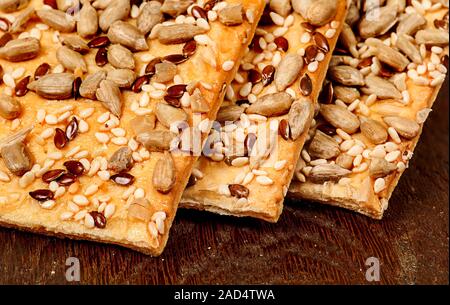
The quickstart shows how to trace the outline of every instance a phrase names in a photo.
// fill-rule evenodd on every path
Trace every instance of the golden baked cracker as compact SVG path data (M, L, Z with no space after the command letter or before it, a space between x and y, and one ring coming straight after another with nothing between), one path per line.
M292 1L295 10L291 9L289 1L270 1L268 10L262 19L251 48L241 63L241 68L227 94L227 100L219 111L218 119L229 121L211 133L210 139L219 139L213 145L212 150L204 152L207 156L201 157L196 165L191 182L195 184L186 188L180 206L236 216L250 216L273 222L277 221L282 211L283 201L294 172L295 166L312 120L315 106L329 62L346 14L346 1ZM259 140L251 148L243 146L255 136L259 139L269 138L265 147L258 148ZM321 11L323 19L318 20L307 14L312 11ZM316 5L315 10L308 5ZM304 2L304 6L297 5Z
M9 27L9 33L2 33L0 53L3 81L1 85L0 124L0 225L46 234L117 244L153 255L161 255L180 199L197 156L178 152L168 153L167 138L180 139L176 125L168 126L175 119L188 117L186 128L201 130L203 139L208 134L207 121L215 119L226 86L232 79L239 61L252 37L265 4L265 0L223 1L179 1L167 0L162 4L156 1L131 7L128 0L114 1L106 8L94 2L85 1L79 14L73 19L64 14L64 10L77 13L77 8L61 8L57 11L37 0L32 0L23 7L2 9L1 16ZM113 44L103 38L85 37L97 33L97 16L99 25ZM73 98L74 92L91 98ZM76 76L81 78L81 89L79 80L73 82ZM25 77L30 77L27 89ZM142 38L150 32L148 39ZM149 62L157 65L153 69Z

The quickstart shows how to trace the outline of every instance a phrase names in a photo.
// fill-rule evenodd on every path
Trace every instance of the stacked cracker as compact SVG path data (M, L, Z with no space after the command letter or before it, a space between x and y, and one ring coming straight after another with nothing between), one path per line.
M434 101L445 79L448 65L448 1L413 1L409 2L397 0L378 3L368 3L360 8L363 13L359 21L359 8L355 5L347 19L347 23L341 35L343 53L334 55L328 75L329 81L324 92L319 114L310 131L310 139L304 149L296 170L296 178L289 190L289 196L298 199L309 199L350 209L377 219L381 219L396 185L410 160Z
M81 1L81 11L78 1L1 0L0 5L1 15L0 64L2 80L0 106L0 225L47 234L117 244L153 255L162 253L183 190L187 183L196 157L186 136L195 131L199 138L206 138L210 121L214 120L226 87L232 80L239 61L252 38L265 4L264 0L220 1L169 0L148 2L124 0L102 1ZM179 145L189 149L176 150Z
M210 140L204 150L205 157L200 158L193 172L192 183L184 192L181 206L236 216L250 216L273 222L277 221L282 211L284 198L292 178L299 155L306 138L313 117L317 99L328 67L329 62L346 14L346 1L280 1L274 0L269 2L251 47L241 63L240 69L226 95L227 100L219 111L218 120L221 124L211 130Z

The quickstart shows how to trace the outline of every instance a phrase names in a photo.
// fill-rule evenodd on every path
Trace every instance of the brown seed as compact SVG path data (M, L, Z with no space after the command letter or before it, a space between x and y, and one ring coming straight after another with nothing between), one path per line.
M58 179L60 177L65 173L65 170L61 169L57 169L53 170L50 170L43 174L42 179L45 183L49 183L53 181Z
M43 3L53 8L54 9L58 9L57 2L56 0L44 0Z
M209 1L205 3L204 8L207 11L211 10L217 3L218 2L220 1L218 0L209 0Z
M187 85L183 84L177 84L179 85L174 85L168 88L167 91L167 96L173 97L176 98L181 98L185 91L186 91Z
M262 76L260 72L254 69L252 69L248 71L248 80L254 84L255 84L261 81L262 80Z
M147 75L151 75L151 76L155 74L156 70L155 68L156 64L158 64L162 62L162 59L158 57L153 59L147 64L147 65L145 69L145 74Z
M77 77L74 81L73 83L72 90L72 94L75 100L77 100L79 96L80 98L79 89L80 87L82 82L81 77Z
M101 213L95 211L91 211L89 214L93 217L94 221L95 228L96 227L102 229L106 227L106 221L107 223L105 216Z
M187 185L187 187L189 187L193 186L197 183L197 179L198 180L196 176L192 175L190 175Z
M195 53L197 48L197 44L195 40L191 40L187 42L186 42L184 46L183 45L183 50L182 52L184 56L189 57L193 56Z
M360 69L371 66L372 64L372 57L368 57L363 59L362 59L359 63L357 67L359 69Z
M192 7L192 15L196 18L202 18L206 20L208 20L207 14L204 9L199 6L196 6Z
M332 100L333 102L333 97L334 91L333 86L331 82L329 82L325 85L324 85L319 95L319 97L318 99L320 103L325 104L331 104Z
M305 50L305 55L304 60L305 58L305 63L308 64L313 61L314 61L318 53L318 47L315 45L309 45Z
M313 85L311 79L308 74L305 73L303 77L300 80L300 90L303 96L308 96L312 93L313 87Z
M276 70L274 66L270 65L266 65L268 66L265 66L262 72L262 79L264 86L266 86L272 83L274 79L275 71Z
M55 146L59 149L61 149L65 147L68 141L68 140L66 137L65 133L62 129L58 128L55 129L54 142Z
M170 105L178 108L181 107L181 102L179 98L171 97L166 95L165 97L164 95L164 100Z
M132 87L132 91L136 93L137 93L141 92L142 88L142 86L149 83L150 82L150 78L149 75L144 75L142 76L137 78L133 84Z
M182 63L188 60L188 57L182 54L172 54L164 57L163 60L168 61L172 63L177 64L177 65Z
M317 46L322 52L327 53L329 52L330 48L329 49L329 44L327 39L324 35L319 32L315 32L313 35L313 40Z
M264 51L260 45L260 38L263 37L259 35L255 35L249 47L256 53L260 54L261 53Z
M106 36L100 36L98 37L97 37L88 42L88 46L91 48L102 48L107 47L110 43L110 41L108 37Z
M282 119L279 124L279 129L278 127L279 134L283 139L287 141L290 137L290 133L288 121L286 119Z
M34 74L34 79L37 80L41 77L45 75L49 72L51 67L50 66L48 63L43 63L37 67Z
M244 143L245 144L244 149L244 153L246 156L250 155L251 152L255 143L256 143L257 138L256 134L252 133L248 133L246 136Z
M2 47L11 40L13 39L13 36L8 32L4 33L0 38L0 47Z
M76 180L76 176L70 173L64 173L57 179L57 183L61 186L69 186L75 182Z
M52 191L45 189L40 189L38 190L37 190L29 192L29 195L34 199L41 202L53 199L54 198L54 194Z
M120 173L111 176L110 179L111 180L117 184L123 186L128 186L132 184L135 180L135 177L132 175L128 173Z
M19 97L26 95L26 94L28 91L28 90L27 86L30 80L30 76L26 76L21 80L19 81L14 90L15 90L15 95Z
M195 36L206 32L206 30L198 26L185 23L187 24L176 24L165 26L161 26L158 31L158 37L159 41L163 44L177 44L186 42L192 40Z
M95 58L95 61L97 65L97 66L101 67L107 64L108 63L107 54L107 49L103 47L97 51Z
M307 22L302 22L301 25L306 31L311 33L315 31L315 27L309 23Z
M72 117L71 121L70 121L65 130L65 134L68 140L71 141L77 136L78 130L78 119L77 121L76 117Z
M285 52L287 51L289 47L289 43L287 39L281 36L276 38L275 38L274 42L276 45L278 49L280 49Z
M8 19L0 17L0 30L4 32L7 32L8 31L11 24Z
M326 123L320 123L322 124L318 124L317 129L321 131L327 135L332 136L336 134L336 128Z
M239 198L247 198L249 195L249 189L242 185L238 184L232 184L228 185L229 190L232 196Z
M70 160L63 163L63 164L66 168L68 172L75 176L80 176L84 173L85 169L81 162L74 160Z

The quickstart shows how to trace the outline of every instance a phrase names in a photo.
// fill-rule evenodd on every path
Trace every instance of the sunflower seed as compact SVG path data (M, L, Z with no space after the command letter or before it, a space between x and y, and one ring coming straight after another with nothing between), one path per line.
M79 94L83 97L91 99L96 99L96 91L98 88L102 80L106 79L106 72L102 70L101 70L91 74L90 74L83 80L79 89Z
M125 69L134 70L135 66L135 61L132 52L126 48L119 44L112 44L108 49L107 56L108 62L116 68L121 69Z
M1 94L0 97L0 116L8 120L12 120L15 119L21 115L22 111L22 107L20 102L14 98L5 94Z
M152 131L155 127L155 115L151 114L152 115L138 116L137 116L131 120L130 121L130 125L133 131L136 135L147 132Z
M353 26L357 23L356 22L360 20L360 16L359 9L355 3L355 2L352 1L350 4L345 21L345 23L351 26Z
M73 83L75 79L74 75L70 73L51 73L53 74L48 74L41 77L37 80L30 82L27 87L28 89L36 92L40 96L47 99L67 99L72 97Z
M357 69L350 66L344 65L339 65L337 66L330 66L328 73L329 77L336 82L337 82L346 86L364 86L364 77L361 72Z
M96 99L103 103L101 104L109 111L116 116L120 118L122 113L122 98L120 90L118 86L114 82L105 79L100 82L99 87L96 91Z
M383 119L387 125L388 124L391 128L392 127L403 137L407 139L411 139L418 135L420 130L420 125L418 124L413 120L397 116L388 116L383 118Z
M421 30L417 32L415 36L415 40L417 44L436 45L448 45L449 41L448 31L443 30L439 29L428 29L424 30Z
M86 42L77 35L66 35L63 37L62 44L64 45L76 52L83 54L87 53L90 49Z
M79 12L77 26L77 33L82 37L88 37L92 36L97 33L98 27L98 17L96 9L92 7L89 1L85 1L80 11Z
M422 62L422 58L420 54L419 49L408 39L406 35L402 34L398 36L396 43L397 48L409 57L413 62L417 64L421 64Z
M24 30L23 25L25 25L31 18L34 15L35 11L34 7L29 7L19 14L11 25L10 28L10 32L12 33L16 33L21 32Z
M217 121L221 123L229 122L233 122L239 119L241 115L244 111L244 108L237 105L230 105L228 106L224 106L220 108L217 117Z
M141 33L145 35L151 31L153 27L163 21L163 15L161 11L161 3L155 1L151 1L144 4L137 19L137 27Z
M209 111L210 109L209 103L207 101L204 97L200 90L196 88L190 98L191 110L195 113L205 113Z
M342 153L338 155L335 161L337 165L345 169L346 169L350 170L353 166L353 157L347 154L343 153Z
M65 12L53 9L49 9L47 10L38 10L36 13L43 23L47 24L47 25L56 30L62 32L69 32L69 33L74 31L76 25L75 18L68 18L68 16Z
M168 128L170 128L171 124L178 122L186 122L188 118L186 112L182 109L171 106L167 104L162 103L158 103L156 106L155 113L158 120L162 125Z
M129 171L133 166L132 152L130 148L126 147L122 147L115 152L114 153L111 157L108 162L108 168L114 171L119 173L120 172Z
M315 135L308 148L308 152L311 157L324 159L328 159L336 157L340 154L339 146L335 140L331 137L318 130L317 130Z
M374 55L382 62L394 68L400 72L404 70L409 63L409 60L399 52L390 47L385 45L384 43L377 39L373 38L369 38L364 42L369 46L374 47L375 50Z
M361 127L360 125L361 132L371 143L376 144L381 144L385 142L386 142L388 135L386 128L380 123L379 122L369 118L361 117L360 116L361 123Z
M374 37L385 34L397 21L397 9L391 5L389 5L382 7L376 7L366 13L363 17L359 24L359 32L362 38Z
M16 62L29 60L35 58L38 54L40 50L40 43L38 39L30 37L24 38L11 40L7 42L4 46L0 48L0 58L2 58L12 62Z
M348 24L344 23L343 26L341 33L339 37L339 40L343 47L344 47L355 57L359 57L359 55L356 47L357 45L357 40L355 35L352 29Z
M152 179L153 185L157 191L164 194L168 193L173 187L175 183L176 179L176 171L175 167L174 162L171 155L168 151L165 151L164 154L157 162L154 169Z
M286 114L289 110L293 101L292 97L288 93L284 92L278 92L280 93L267 94L261 97L255 102L246 109L246 113L251 114L257 114L262 115L268 117L281 115Z
M152 151L162 151L170 149L170 145L175 136L172 132L164 130L151 130L137 135L136 140L144 146L147 150Z
M153 81L161 83L172 81L174 77L177 73L177 66L173 63L166 61L165 62L159 63L155 65L155 73L153 77L152 78Z
M339 128L350 134L354 133L359 129L360 123L357 116L351 112L346 108L338 105L332 104L326 105L322 104L320 108L320 112L324 119L328 121L332 125L337 128Z
M311 121L313 114L313 108L311 100L307 98L303 98L294 102L293 102L290 108L288 115L288 120L292 139L295 140L306 130L307 123Z
M300 14L311 24L315 26L321 26L325 24L330 21L335 15L337 11L337 7L338 1L334 0L330 1L324 0L292 0L292 6L295 11Z
M243 20L243 9L242 4L235 4L233 5L228 5L224 8L218 11L218 13L219 21L224 24L228 26L232 26L242 24Z
M177 44L186 42L191 40L195 36L206 32L206 30L200 27L194 25L188 24L172 24L174 25L163 26L158 29L158 38L161 43L166 44Z
M291 7L290 0L271 0L270 3L270 9L280 15L284 17L287 17L291 10Z
M369 170L369 175L375 178L383 177L389 174L397 169L396 165L387 161L383 158L373 158L370 163Z
M356 100L360 98L360 93L358 89L357 88L342 86L338 86L338 85L333 87L333 93L335 98L343 101L344 103L349 104Z
M108 72L106 79L109 80L113 81L115 84L121 88L130 88L133 83L134 82L136 77L134 72L132 70L126 69L115 69Z
M1 0L0 3L0 10L1 10L8 13L15 12L25 7L29 4L30 0Z
M99 17L99 25L103 32L107 32L114 22L124 19L129 15L131 8L129 0L115 0L110 3Z
M396 31L398 35L404 34L407 35L414 35L419 29L423 28L426 24L426 20L422 15L417 13L412 13L414 14L407 14L401 18Z
M380 99L398 99L398 100L402 99L402 95L392 83L384 79L374 75L368 75L365 79L366 86L361 89L366 95L374 94Z
M313 167L308 176L311 180L315 182L332 181L336 181L343 177L348 176L351 172L351 171L343 168L338 165L334 164L321 164Z
M75 71L77 69L81 69L81 71L86 72L87 72L87 66L82 55L77 52L74 51L65 46L63 46L58 49L56 53L56 57L61 64L67 69L71 71Z
M0 141L0 155L9 171L15 175L21 176L31 169L33 165L33 158L27 146L23 142L32 129L33 128L26 128L15 133L5 138Z
M165 0L161 8L160 7L161 12L169 15L173 17L177 17L178 16L186 13L188 8L195 1L191 0Z
M131 24L121 21L115 21L111 26L108 31L107 36L112 43L118 43L126 47L132 48L137 51L141 51L148 50L148 46L146 40L144 36L136 27Z
M303 66L303 59L301 55L295 54L289 54L284 57L280 63L275 73L274 78L276 86L279 91L283 91L295 81L298 77Z

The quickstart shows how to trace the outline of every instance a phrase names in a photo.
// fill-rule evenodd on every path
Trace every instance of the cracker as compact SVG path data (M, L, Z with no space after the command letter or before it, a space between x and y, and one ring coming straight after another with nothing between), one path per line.
M226 87L231 81L240 59L251 40L265 4L264 0L225 1L182 1L199 5L181 8L176 1L165 1L161 9L159 2L153 0L156 10L128 6L130 1L114 1L111 8L97 7L103 10L99 24L105 32L111 22L108 36L116 45L105 44L105 38L68 38L67 34L76 36L73 21L43 5L41 1L33 0L19 11L1 15L10 21L9 27L13 39L31 37L25 47L13 49L5 33L0 54L3 79L0 124L0 143L2 159L0 163L0 225L62 237L91 240L121 245L151 255L159 255L163 251L178 204L197 156L174 149L169 153L167 143L174 145L181 139L177 125L166 126L175 118L187 118L187 127L200 132L202 139L208 135L207 122L214 120ZM70 74L59 75L50 82L33 82L36 68L44 63L48 63L50 76L65 71ZM91 7L78 24L78 31L86 35L97 30L87 27L98 13ZM101 70L108 71L107 81L103 80L98 88L97 78L104 79L101 72L93 77L93 73ZM130 24L135 24L140 21L139 29L150 35L146 40ZM164 57L154 69L147 64L157 57ZM74 91L72 81L76 75L82 79L80 90L76 81ZM73 92L91 97L73 99ZM29 76L28 93L22 80ZM149 15L139 21L139 16L145 10ZM45 64L36 75L43 75L46 70ZM38 40L38 52L32 49ZM91 48L86 48L86 43L91 40ZM66 47L60 51L63 40ZM185 24L183 29L175 25ZM163 24L161 18L168 18Z
M211 133L209 146L211 150L203 151L207 155L201 158L195 167L191 181L194 185L188 186L183 195L181 206L228 215L256 217L271 222L276 222L282 211L283 201L294 172L295 166L312 120L315 106L329 62L346 14L346 1L329 2L317 1L326 15L331 17L324 23L314 26L306 22L307 15L303 16L287 7L279 4L287 1L271 1L265 15L262 19L251 48L241 63L241 68L232 87L227 93L227 100L219 111L219 119L228 121ZM252 134L261 139L270 138L267 142L258 147L260 139L250 148L242 144L253 138ZM291 132L285 138L278 132L286 126L290 127ZM337 9L330 14L328 7ZM304 60L304 64L298 73L299 66ZM275 81L272 74L273 70L281 72L275 72ZM289 98L296 102L289 104ZM298 109L300 113L293 113Z
M317 130L327 131L339 144L339 157L319 160L316 147L306 145L298 167L299 178L291 184L288 194L290 198L312 200L349 209L376 219L381 219L399 179L408 165L423 128L424 124L448 71L444 63L448 61L448 8L437 1L418 1L405 8L399 7L398 12L392 17L399 18L400 23L374 40L374 34L367 35L371 26L370 22L358 20L360 32L356 33L358 45L349 44L350 49L354 48L354 55L345 59L346 63L352 65L365 74L365 86L350 86L359 97L341 101L352 95L342 95L343 91L338 91L337 95L342 99L333 98L332 104L344 106L365 122L356 132L347 134L337 129L338 124L320 118L310 130L311 140L318 134ZM369 75L376 75L385 80L390 79L394 85L393 89L383 93L380 89L374 89L373 78L367 82ZM398 40L400 36L407 39L415 52L407 52L414 55L406 57L407 66L396 71L392 66L400 63L399 58L405 57L404 41ZM339 174L329 172L318 180L317 173L324 169L317 164L340 164ZM379 40L385 42L391 49L382 48L384 53L378 53ZM336 55L332 61L337 65L346 65L342 61L343 57ZM341 86L342 81L332 75L331 80L333 86ZM395 7L384 6L381 10L395 12ZM396 60L392 64L384 55L388 55ZM401 36L399 32L404 32L407 27L408 36ZM436 40L439 35L444 39ZM405 28L408 18L410 23Z

